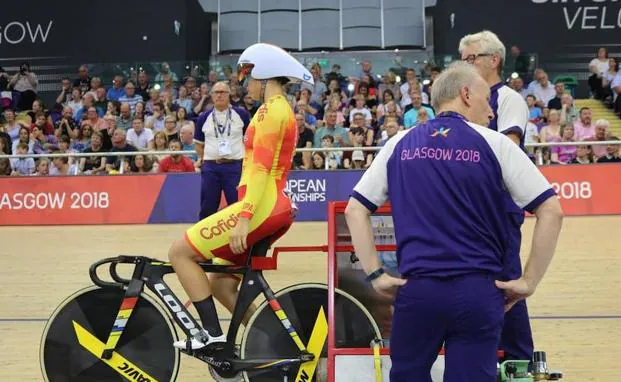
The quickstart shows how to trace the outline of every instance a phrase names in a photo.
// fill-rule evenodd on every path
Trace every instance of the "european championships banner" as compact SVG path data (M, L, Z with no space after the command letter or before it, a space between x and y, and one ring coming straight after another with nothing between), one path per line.
M196 174L158 174L153 175L51 177L14 177L0 178L0 225L43 225L192 223L197 220L200 200L200 176ZM621 197L618 192L621 187L621 164L586 165L541 167L542 171L557 193L566 215L600 215L621 214ZM362 171L292 171L288 181L288 186L299 209L297 221L325 221L327 217L327 206L329 201L346 201L361 175ZM411 192L417 192L414 184Z

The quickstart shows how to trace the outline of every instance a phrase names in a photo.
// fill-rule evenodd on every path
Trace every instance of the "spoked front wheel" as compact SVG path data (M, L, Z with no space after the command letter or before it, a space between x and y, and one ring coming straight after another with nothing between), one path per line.
M249 321L241 342L241 359L272 358L297 358L300 352L288 332L266 300L258 308L252 316ZM307 346L322 307L327 317L328 311L328 289L326 285L320 284L299 284L285 288L275 294L277 300L298 334L303 344ZM380 338L380 331L372 317L365 307L359 302L348 294L337 289L335 295L335 332L337 347L369 347L373 339ZM294 381L298 373L299 365L294 365L287 369L271 367L243 372L246 381L255 382ZM321 357L327 357L326 339ZM319 380L315 372L315 380Z
M101 355L109 335L115 323L116 317L126 292L119 288L99 288L93 286L77 292L62 303L51 316L45 327L40 348L40 361L44 380L49 382L88 381L174 381L177 375L179 363L179 352L171 346L177 338L174 326L162 308L147 295L143 293L137 298L129 319L111 358L103 359ZM127 305L131 305L134 301L129 301Z

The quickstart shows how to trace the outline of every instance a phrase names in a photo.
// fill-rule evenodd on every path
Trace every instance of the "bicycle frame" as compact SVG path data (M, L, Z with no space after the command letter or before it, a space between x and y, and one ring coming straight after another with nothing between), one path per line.
M201 327L163 280L163 276L175 272L171 264L143 256L120 256L101 260L93 264L88 271L94 284L100 287L126 288L126 292L102 355L101 359L110 359L141 293L146 285L161 301L180 328L189 337L197 333ZM273 311L298 347L300 351L299 357L287 359L275 358L241 360L234 358L233 353L227 354L227 359L222 359L198 352L194 353L185 353L195 357L221 370L231 374L256 369L292 366L313 360L314 356L309 353L290 323L285 313L280 306L262 273L262 269L255 270L250 264L252 256L265 257L270 244L267 239L256 244L251 251L252 255L248 257L248 263L244 266L225 266L208 263L198 263L206 273L243 274L239 294L227 335L227 344L230 349L234 349L238 332L244 316L250 306L259 294L263 293ZM124 279L118 275L117 264L134 264L135 266L131 279ZM105 264L110 264L109 273L114 282L103 281L97 275L97 268Z

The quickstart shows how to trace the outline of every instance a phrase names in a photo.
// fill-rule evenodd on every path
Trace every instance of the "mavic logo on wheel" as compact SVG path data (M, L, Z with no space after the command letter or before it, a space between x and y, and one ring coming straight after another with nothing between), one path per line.
M122 371L126 376L132 380L139 382L151 382L151 379L148 378L141 374L140 372L129 365L127 363L123 362L123 363L118 369Z

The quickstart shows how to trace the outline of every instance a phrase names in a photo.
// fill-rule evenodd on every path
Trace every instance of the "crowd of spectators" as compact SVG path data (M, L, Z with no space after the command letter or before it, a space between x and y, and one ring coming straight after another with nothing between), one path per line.
M61 90L54 103L48 107L37 96L37 77L25 63L17 74L0 73L0 105L5 109L0 120L0 152L7 154L113 153L142 152L136 156L89 156L83 157L61 156L35 161L31 158L0 158L0 175L51 175L177 172L199 171L196 155L152 155L150 151L193 151L195 122L201 114L213 107L211 90L219 77L214 71L204 78L188 77L180 78L167 66L151 80L148 73L141 71L132 78L116 75L107 90L101 78L91 77L86 65L79 68L76 78L62 78ZM314 86L288 84L288 96L299 127L298 148L355 148L351 150L297 152L292 163L293 169L365 169L371 164L375 153L362 148L383 145L398 132L434 118L436 112L429 103L433 82L442 69L429 65L419 74L412 68L398 74L390 71L380 75L374 73L371 61L362 61L358 76L344 76L337 65L328 73L323 73L319 63L310 68L315 81ZM576 110L573 98L566 90L563 82L551 83L545 71L537 68L532 82L525 84L523 78L516 74L508 84L526 99L530 113L524 142L576 142L576 146L562 146L528 151L545 164L585 163L619 161L619 145L597 146L588 143L597 140L619 140L609 134L609 122L605 120L592 121L592 112L587 108ZM232 70L229 66L224 71L225 80L229 81L231 104L246 109L252 117L259 106L243 92ZM601 86L594 89L599 97L614 97L613 105L617 100L615 81L604 82L617 68L610 59L610 71L601 78ZM589 83L594 86L599 78L595 73ZM591 69L606 57L591 61ZM614 93L605 93L605 82Z

